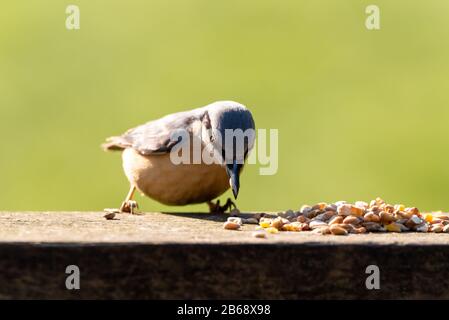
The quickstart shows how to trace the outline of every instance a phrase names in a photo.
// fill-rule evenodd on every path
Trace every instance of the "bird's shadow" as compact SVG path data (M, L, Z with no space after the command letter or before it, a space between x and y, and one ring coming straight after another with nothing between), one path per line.
M162 212L160 213L165 214L183 218L189 218L203 220L219 222L225 222L229 217L234 216L228 213L220 213L198 212ZM237 215L237 216L241 218L249 218L253 216L256 212L242 212Z

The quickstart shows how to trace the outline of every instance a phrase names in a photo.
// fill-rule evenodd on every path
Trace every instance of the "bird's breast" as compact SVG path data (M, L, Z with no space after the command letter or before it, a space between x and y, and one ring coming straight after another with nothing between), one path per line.
M225 169L221 165L215 164L173 164L168 154L143 156L132 148L128 148L123 151L122 157L123 159L123 168L128 179L140 192L153 199L167 205L183 205L210 201L224 193L229 187L228 178Z

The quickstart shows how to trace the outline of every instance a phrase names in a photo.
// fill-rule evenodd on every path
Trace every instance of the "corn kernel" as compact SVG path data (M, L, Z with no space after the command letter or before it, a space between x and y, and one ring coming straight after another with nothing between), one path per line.
M399 224L394 222L386 225L385 224L385 229L390 232L401 232L401 228Z
M429 213L425 214L424 213L424 217L425 221L429 222L429 223L433 221L433 215Z
M265 228L271 227L269 226L271 225L270 221L262 221L259 223L260 227Z
M297 232L302 230L302 228L303 224L298 222L294 222L292 223L291 223L283 225L282 230L285 231L292 231Z
M273 227L269 227L264 230L269 233L274 234L279 232L279 230Z

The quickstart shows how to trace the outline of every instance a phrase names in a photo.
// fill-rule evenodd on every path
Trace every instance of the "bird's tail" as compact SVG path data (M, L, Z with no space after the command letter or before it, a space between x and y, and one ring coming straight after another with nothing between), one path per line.
M101 145L104 151L120 151L130 146L128 141L126 141L123 137L119 136L113 136L106 139L106 142Z

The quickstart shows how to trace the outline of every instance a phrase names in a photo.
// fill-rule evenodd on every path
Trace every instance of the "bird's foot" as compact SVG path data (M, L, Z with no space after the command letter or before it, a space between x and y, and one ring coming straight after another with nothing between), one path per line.
M119 210L120 210L121 213L123 213L138 214L138 207L139 209L137 202L133 200L128 200L123 202Z
M217 200L215 203L211 201L208 201L207 203L209 207L209 212L212 213L224 213L229 209L231 213L239 213L239 211L236 205L229 197L226 202L223 206L220 206L220 200Z

